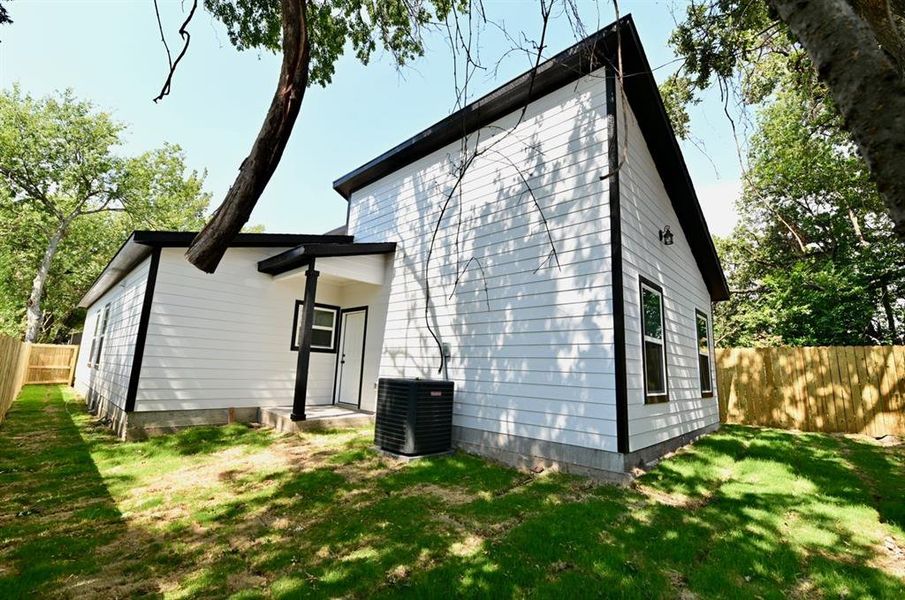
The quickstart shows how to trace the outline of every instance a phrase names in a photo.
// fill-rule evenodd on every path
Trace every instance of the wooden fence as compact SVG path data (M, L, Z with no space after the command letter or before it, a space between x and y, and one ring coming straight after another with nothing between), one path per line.
M877 437L885 435L905 436L905 346L881 346L877 347L798 347L717 349L716 356L720 414L723 422L779 427L807 431L861 433Z
M71 345L31 344L0 334L0 421L1 423L12 402L20 392L23 385L30 384L72 384L79 346Z
M28 345L16 339L0 334L0 422L2 422L13 400L17 397L26 378L29 355L29 349Z
M25 384L71 384L74 373L79 346L73 345L30 344L29 357Z

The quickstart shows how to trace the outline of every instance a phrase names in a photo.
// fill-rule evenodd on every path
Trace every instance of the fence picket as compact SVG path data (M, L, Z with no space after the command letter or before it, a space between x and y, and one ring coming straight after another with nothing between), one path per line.
M724 422L777 426L810 431L861 433L879 437L890 434L905 436L905 347L878 347L731 348L716 350L717 380L721 417Z

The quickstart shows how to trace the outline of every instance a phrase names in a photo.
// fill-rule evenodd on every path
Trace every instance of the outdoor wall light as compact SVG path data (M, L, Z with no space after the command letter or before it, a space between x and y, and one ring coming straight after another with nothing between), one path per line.
M659 231L659 238L662 243L667 246L673 245L674 241L674 236L670 229L669 225L665 225L662 230Z

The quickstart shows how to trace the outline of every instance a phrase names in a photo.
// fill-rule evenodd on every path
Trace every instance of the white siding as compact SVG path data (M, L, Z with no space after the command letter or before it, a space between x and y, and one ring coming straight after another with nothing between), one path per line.
M205 275L184 260L182 248L162 249L135 410L145 411L291 405L295 380L297 352L290 350L295 300L303 298L305 277L275 281L271 276L257 272L257 261L282 251L278 248L230 248L214 275ZM311 352L307 401L309 405L331 404L336 354ZM339 287L328 281L318 281L317 303L339 305Z
M79 392L92 398L96 396L125 409L127 390L129 384L138 328L150 264L150 256L142 262L120 282L108 291L88 309L83 332L82 350L79 354L76 370L75 387ZM98 368L88 368L88 362L96 324L104 308L109 303L107 329Z
M424 268L431 236L441 208L455 183L454 162L462 156L460 143L454 143L352 194L348 229L358 242L397 241L395 260L387 277L388 305L379 376L438 378L439 352L425 324L425 284L429 282L432 301L430 321L452 352L447 375L456 382L455 425L607 450L616 451L615 407L608 205L607 156L605 81L601 70L533 102L513 133L507 134L519 121L515 112L468 138L472 148L478 139L483 153L471 166L447 210L435 244L428 277ZM542 221L519 171L527 178L548 221L562 268L557 268L549 257L550 247ZM456 275L472 256L482 261L485 277L474 262L453 291Z
M715 386L713 398L701 398L695 325L695 309L702 310L711 320L711 305L709 293L633 114L629 108L628 114L620 112L620 151L626 151L625 162L620 172L626 341L630 450L634 451L717 422L719 418ZM644 404L642 349L641 340L639 275L657 283L663 288L669 401L659 404ZM666 247L659 240L658 231L667 224L674 234L674 245Z

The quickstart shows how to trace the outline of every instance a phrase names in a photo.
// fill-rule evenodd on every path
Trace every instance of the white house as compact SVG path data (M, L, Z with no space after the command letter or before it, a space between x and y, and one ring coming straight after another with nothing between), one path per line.
M719 426L711 332L711 303L728 298L727 286L692 184L631 17L626 17L469 105L336 181L333 187L349 202L346 227L327 235L240 234L213 276L197 271L182 258L192 233L134 232L82 301L88 312L76 386L121 432L183 424L257 418L260 408L292 407L295 420L327 404L374 411L378 378L447 378L455 381L454 438L457 447L515 464L542 463L581 473L618 474ZM624 78L617 77L616 39L621 39Z

